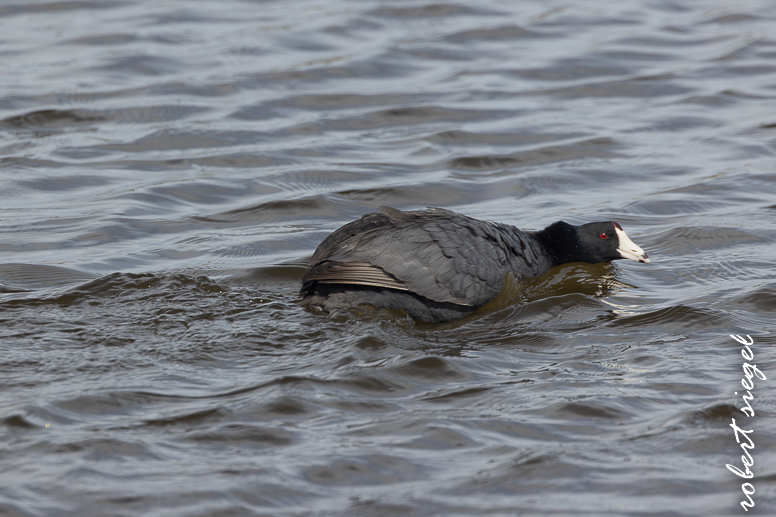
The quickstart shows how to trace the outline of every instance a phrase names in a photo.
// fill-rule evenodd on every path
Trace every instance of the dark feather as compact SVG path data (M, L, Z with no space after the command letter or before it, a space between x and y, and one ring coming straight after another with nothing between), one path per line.
M594 261L621 258L608 248L616 245L616 238L605 243L606 249L598 250L602 245L595 241L599 232L608 229L614 232L613 223L590 223L594 226L582 236L576 234L579 228L560 221L539 232L526 232L508 225L477 220L445 209L433 208L422 211L404 211L381 206L377 211L345 225L325 238L311 258L309 268L302 278L303 303L321 303L327 307L345 304L370 303L385 307L401 308L426 321L440 321L476 309L497 297L504 287L508 274L517 281L541 275L559 263L576 260ZM425 304L424 309L410 309ZM581 245L581 237L589 240Z

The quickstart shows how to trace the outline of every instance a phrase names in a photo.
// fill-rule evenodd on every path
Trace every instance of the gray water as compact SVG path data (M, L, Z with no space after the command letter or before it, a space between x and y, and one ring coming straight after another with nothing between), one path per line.
M680 2L676 0L569 1L166 1L50 0L0 3L0 495L1 516L515 516L723 516L776 514L776 323L776 10L770 0ZM381 205L407 209L437 206L534 230L556 221L617 220L653 263L568 264L525 286L526 299L455 325L428 326L388 311L348 310L322 317L298 306L299 277L316 246L329 232ZM766 378L753 377L752 418L742 412L743 349L729 334L751 335L753 360ZM725 465L744 467L731 420L751 432L752 480L735 476ZM741 507L745 481L756 489L749 513Z

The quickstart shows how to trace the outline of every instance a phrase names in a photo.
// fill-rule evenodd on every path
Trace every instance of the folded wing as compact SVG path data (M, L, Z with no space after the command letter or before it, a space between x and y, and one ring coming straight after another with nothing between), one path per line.
M507 249L502 233L493 225L440 208L424 212L422 219L413 213L382 206L379 211L365 216L340 228L324 240L313 255L309 268L303 277L303 290L314 282L366 285L409 291L434 301L479 306L495 298L503 287L506 275L509 271Z

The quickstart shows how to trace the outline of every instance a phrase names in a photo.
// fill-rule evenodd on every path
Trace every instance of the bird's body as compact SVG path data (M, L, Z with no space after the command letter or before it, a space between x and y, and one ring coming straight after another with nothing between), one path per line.
M503 290L508 273L518 281L541 275L557 265L571 261L594 262L624 258L648 262L646 254L629 240L617 223L593 223L577 227L560 221L538 232L522 231L510 225L477 220L451 211L437 208L406 212L382 206L378 211L347 224L329 235L317 248L302 279L302 303L329 311L337 308L368 304L378 307L403 310L416 319L429 322L443 322L460 318L491 301ZM631 248L627 257L617 246L623 239Z

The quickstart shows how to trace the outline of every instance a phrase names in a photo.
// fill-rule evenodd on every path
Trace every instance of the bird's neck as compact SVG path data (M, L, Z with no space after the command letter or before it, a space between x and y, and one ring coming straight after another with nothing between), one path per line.
M553 261L553 266L582 260L579 256L580 250L577 232L577 227L563 221L558 221L535 233L536 239L542 243L544 247L549 253Z

